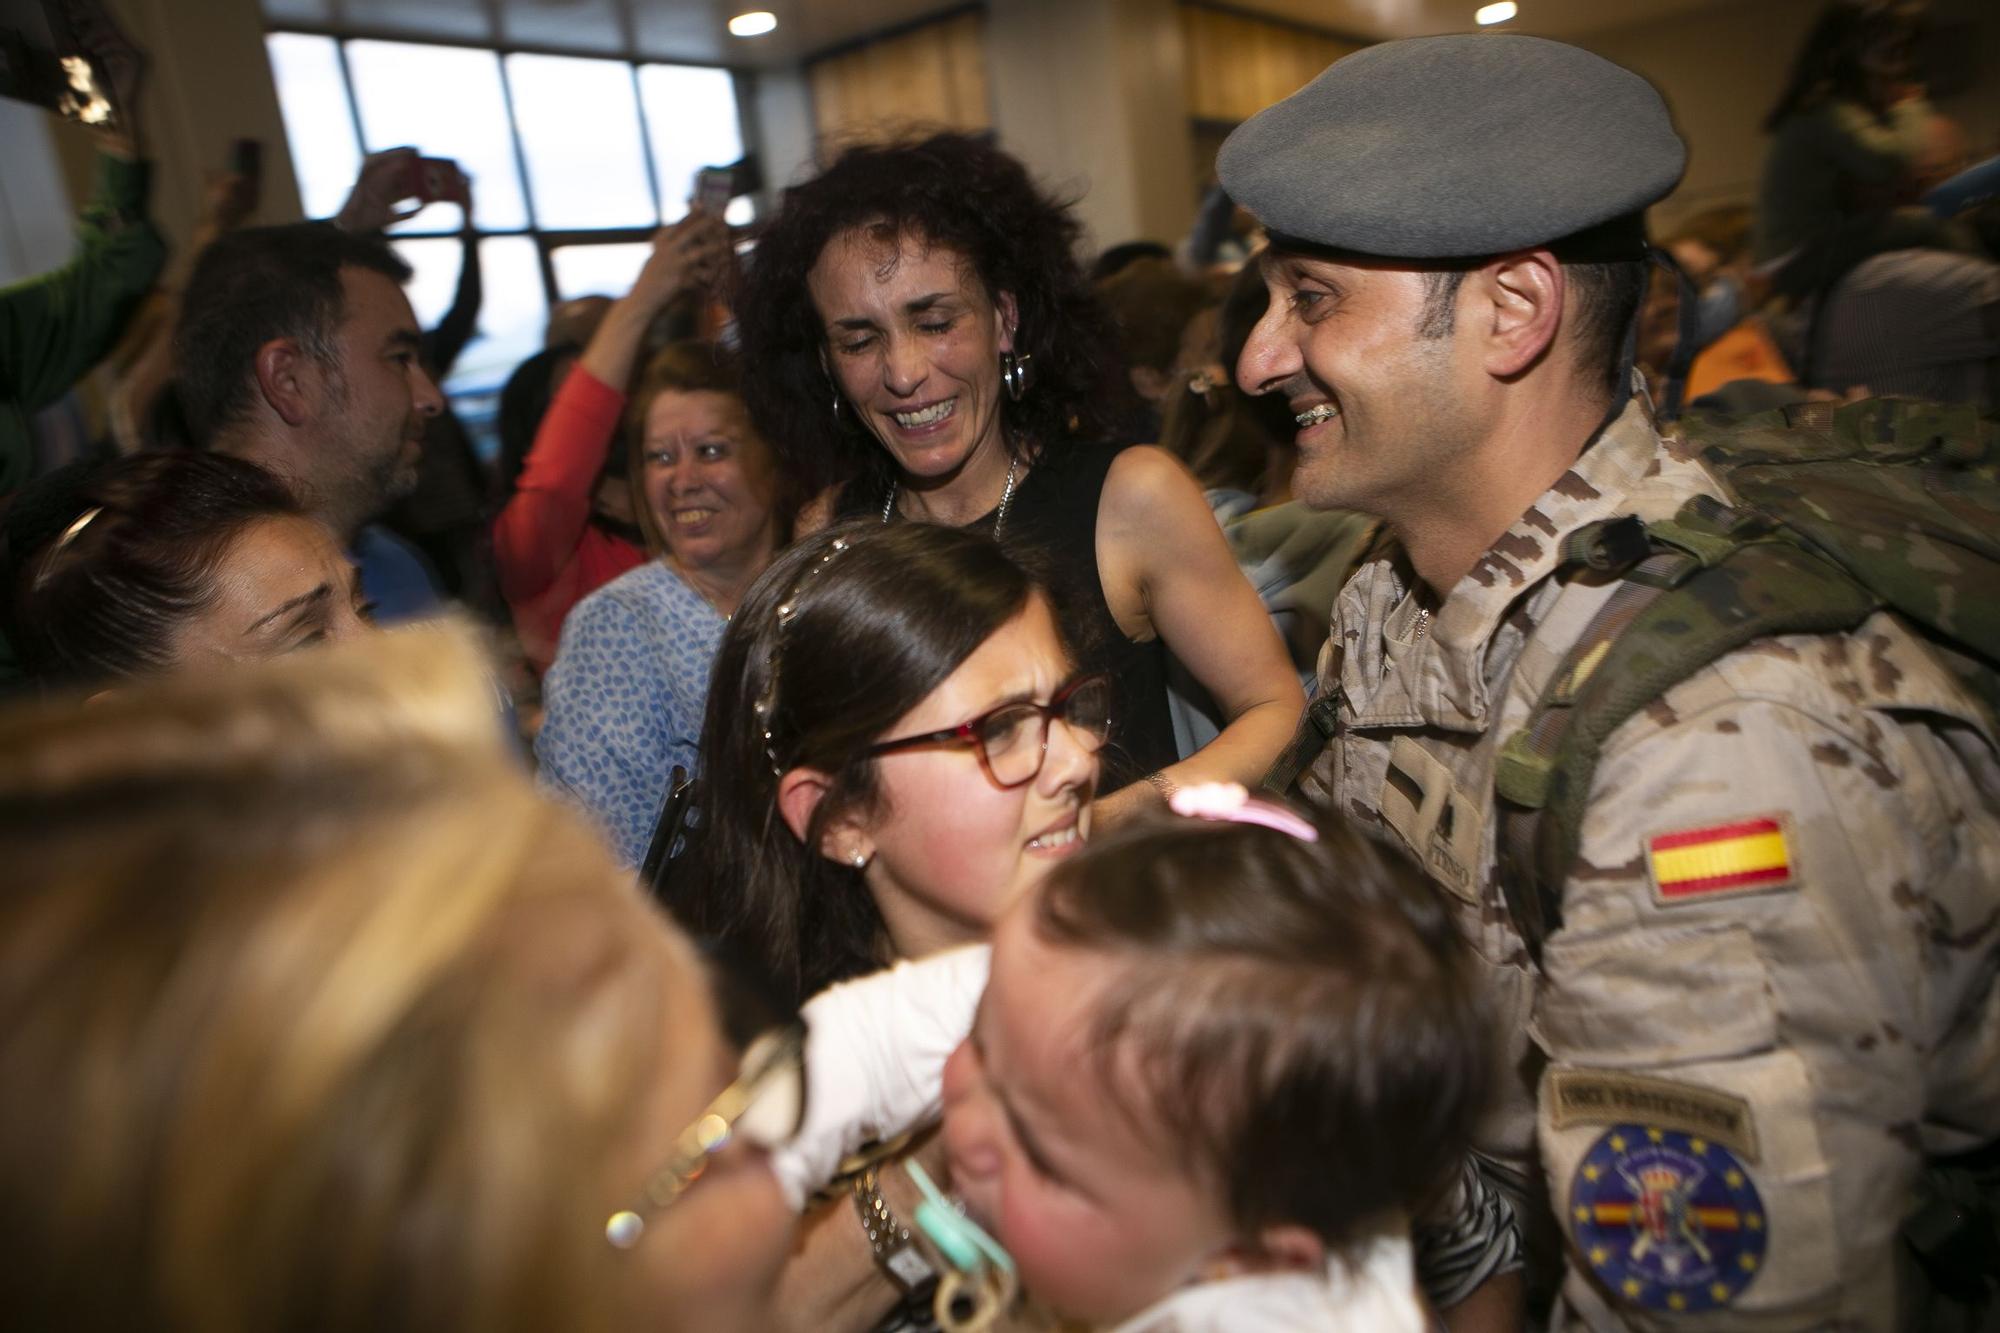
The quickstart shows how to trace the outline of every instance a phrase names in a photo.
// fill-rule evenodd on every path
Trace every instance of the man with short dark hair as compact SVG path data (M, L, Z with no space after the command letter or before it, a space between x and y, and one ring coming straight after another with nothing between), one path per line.
M1644 210L1678 181L1685 155L1658 94L1636 76L1580 49L1523 36L1484 34L1383 43L1350 56L1234 132L1218 159L1222 182L1273 234L1262 263L1272 300L1236 368L1246 390L1284 395L1298 423L1296 496L1377 516L1390 537L1339 593L1313 717L1327 736L1299 788L1407 849L1450 897L1486 968L1510 1086L1482 1133L1482 1165L1552 1245L1528 1276L1554 1299L1556 1328L1919 1327L1920 1281L1902 1225L1929 1163L2000 1142L2000 745L1982 705L1903 619L1879 610L1853 631L1755 638L1665 688L1606 735L1580 804L1576 851L1547 899L1530 893L1514 841L1552 700L1574 699L1612 646L1634 557L1683 515L1729 499L1702 462L1660 435L1622 353L1640 295Z
M442 396L418 359L420 331L402 287L411 271L379 238L350 234L326 223L309 223L241 231L217 241L202 255L191 277L176 332L178 392L193 435L203 446L249 458L289 479L325 521L346 541L362 572L363 585L383 620L408 619L435 610L440 599L419 555L371 521L415 486L424 422L442 409Z

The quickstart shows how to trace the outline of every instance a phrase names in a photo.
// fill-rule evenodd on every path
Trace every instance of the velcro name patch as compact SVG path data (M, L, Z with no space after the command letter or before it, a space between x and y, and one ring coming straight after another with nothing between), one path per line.
M1740 1096L1697 1085L1624 1072L1561 1067L1549 1070L1543 1104L1553 1128L1560 1130L1574 1125L1638 1122L1678 1131L1723 1144L1752 1164L1760 1158L1755 1121L1748 1101Z
M1646 860L1655 898L1661 905L1673 905L1717 897L1769 892L1794 886L1795 870L1783 817L1762 816L1734 822L1673 830L1651 836L1646 843Z

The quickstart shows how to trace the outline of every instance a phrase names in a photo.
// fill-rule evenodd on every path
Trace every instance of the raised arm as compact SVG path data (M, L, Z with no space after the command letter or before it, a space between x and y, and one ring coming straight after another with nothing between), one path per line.
M592 487L604 464L646 329L665 303L687 286L706 280L727 250L726 231L718 221L695 215L656 234L652 252L631 291L612 305L568 380L560 388L526 458L514 490L494 523L494 557L504 594L515 602L538 595L554 581L582 540L589 519Z

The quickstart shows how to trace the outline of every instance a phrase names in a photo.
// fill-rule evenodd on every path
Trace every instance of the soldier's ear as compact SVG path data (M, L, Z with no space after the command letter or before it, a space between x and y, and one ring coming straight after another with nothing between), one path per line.
M1470 313L1461 308L1460 315L1470 323L1473 336L1480 339L1483 368L1497 379L1513 379L1551 353L1566 320L1569 285L1561 263L1548 250L1535 250L1502 257L1470 274L1474 300Z

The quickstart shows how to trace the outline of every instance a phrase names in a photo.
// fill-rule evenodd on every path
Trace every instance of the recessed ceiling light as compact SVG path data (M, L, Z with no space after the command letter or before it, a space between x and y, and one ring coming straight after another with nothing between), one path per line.
M1498 2L1484 5L1475 11L1475 20L1480 25L1485 26L1503 23L1516 17L1518 10L1515 0L1498 0Z
M729 20L728 29L734 35L740 37L752 37L770 32L776 28L777 22L775 15L767 11L751 11L736 16Z

